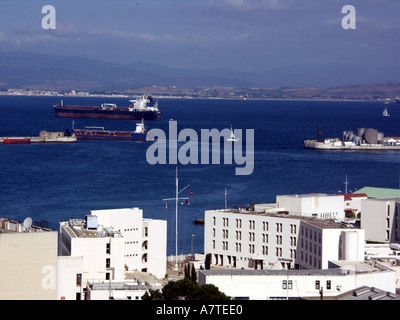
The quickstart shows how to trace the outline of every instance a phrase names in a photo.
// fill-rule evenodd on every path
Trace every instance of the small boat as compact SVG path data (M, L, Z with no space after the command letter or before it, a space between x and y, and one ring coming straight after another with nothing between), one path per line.
M390 116L387 110L387 108L385 108L382 115L383 116L387 117Z
M85 127L85 129L75 129L73 123L73 128L72 130L75 134L78 139L86 139L109 140L119 140L142 141L146 141L147 137L147 131L144 125L143 118L141 122L136 124L136 131L117 131L105 130L104 127Z
M235 142L240 140L239 139L235 137L232 127L231 125L230 134L230 138L227 139L227 141L231 141Z

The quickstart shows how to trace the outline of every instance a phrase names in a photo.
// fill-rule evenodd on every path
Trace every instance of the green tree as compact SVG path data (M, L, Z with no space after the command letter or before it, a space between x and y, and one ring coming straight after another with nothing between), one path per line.
M217 287L211 284L201 286L188 279L183 279L176 281L171 281L166 285L164 287L161 292L157 290L149 290L149 294L147 291L142 297L143 300L230 300L230 298L223 293L219 291Z
M197 276L196 272L195 267L196 266L192 265L191 274L190 280L195 283L197 282Z
M163 298L163 294L159 291L161 290L155 290L149 289L149 290L145 292L146 293L142 296L142 300L162 300Z
M206 270L210 270L211 262L211 255L209 252L206 256L205 261L205 268Z

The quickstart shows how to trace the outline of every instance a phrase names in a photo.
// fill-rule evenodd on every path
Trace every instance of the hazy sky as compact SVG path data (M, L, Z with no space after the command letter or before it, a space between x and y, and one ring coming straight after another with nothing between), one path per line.
M142 61L168 66L207 68L225 68L258 72L282 68L303 68L312 72L314 67L334 73L338 66L360 69L360 82L364 73L386 75L389 80L399 80L400 62L400 0L201 0L45 0L0 0L0 51L21 50L39 53L80 56L124 64ZM56 30L46 30L42 29L41 20L46 15L41 13L42 7L49 4L56 8ZM342 8L346 5L353 5L356 10L356 29L342 29Z

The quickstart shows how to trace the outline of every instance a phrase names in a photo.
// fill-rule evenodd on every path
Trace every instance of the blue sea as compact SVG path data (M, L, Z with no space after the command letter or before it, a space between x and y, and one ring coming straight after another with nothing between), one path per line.
M400 151L321 151L304 149L303 140L317 138L318 126L322 127L322 137L342 137L342 132L359 128L376 128L387 136L400 136L400 105L393 104L385 105L381 102L267 101L172 99L159 99L159 107L164 113L159 121L146 122L147 129L159 128L168 133L169 119L177 120L178 131L187 128L193 129L200 134L201 129L226 129L232 125L234 129L254 129L254 172L250 175L235 175L236 164L224 164L223 157L220 164L178 165L180 190L189 184L193 197L185 189L179 196L189 197L189 204L179 204L178 219L178 253L191 253L193 243L193 252L203 252L204 226L194 224L193 220L203 218L206 209L224 208L226 187L228 207L258 203L274 202L276 195L318 192L331 193L344 192L346 174L349 182L348 189L353 192L365 186L399 188ZM80 140L73 144L0 145L0 217L21 221L30 216L34 222L47 221L50 228L58 230L59 222L74 218L84 218L91 210L136 207L143 209L143 217L168 220L168 254L175 254L175 202L162 200L175 197L175 164L149 164L146 159L146 151L153 142L111 141L95 141ZM133 130L136 122L127 120L76 119L56 117L52 107L63 99L64 104L98 105L105 102L128 105L128 98L29 97L23 96L0 96L0 136L37 136L41 130L60 131L71 128L74 119L76 128L87 126L101 126L111 130ZM385 106L389 109L390 117L381 117Z

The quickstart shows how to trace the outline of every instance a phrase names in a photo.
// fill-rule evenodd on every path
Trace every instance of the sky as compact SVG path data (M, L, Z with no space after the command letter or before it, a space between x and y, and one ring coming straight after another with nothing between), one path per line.
M0 0L0 51L22 50L30 52L69 56L78 56L123 64L146 62L166 66L209 69L216 68L225 68L238 71L267 72L273 70L279 75L280 69L286 77L288 69L297 70L316 77L324 73L328 76L347 72L352 82L375 81L399 81L400 61L400 1L394 0L113 0ZM41 22L45 15L41 12L44 5L53 5L56 11L56 29L43 29ZM356 29L343 29L342 22L349 12L342 13L342 7L352 5L355 9ZM339 79L346 80L346 74Z

